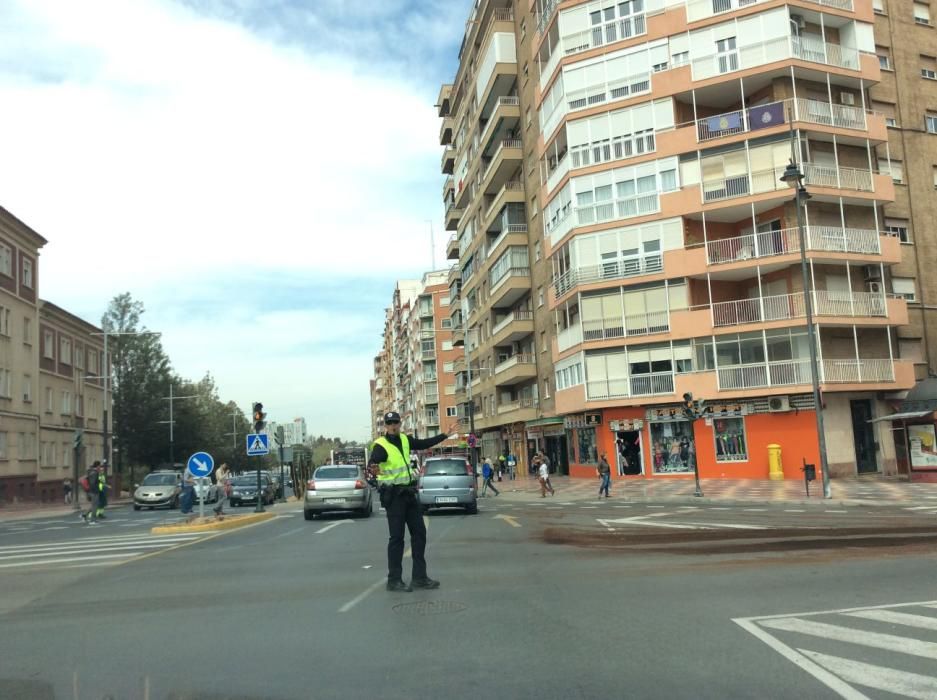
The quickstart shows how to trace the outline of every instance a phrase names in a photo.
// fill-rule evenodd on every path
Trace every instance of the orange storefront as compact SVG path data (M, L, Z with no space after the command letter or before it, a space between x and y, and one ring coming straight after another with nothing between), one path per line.
M612 467L613 478L624 479L669 478L693 478L693 459L697 461L701 478L736 479L768 479L768 445L780 445L784 479L803 479L802 463L819 464L815 417L813 410L790 411L779 413L755 413L747 403L710 406L711 413L692 424L684 418L678 405L652 408L628 407L606 409L565 417L571 477L595 478L598 457L605 452Z

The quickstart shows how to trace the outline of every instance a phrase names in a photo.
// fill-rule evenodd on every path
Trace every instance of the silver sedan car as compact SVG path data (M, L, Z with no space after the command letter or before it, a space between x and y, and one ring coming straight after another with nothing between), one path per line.
M364 517L370 517L372 510L373 492L367 481L363 468L355 465L328 465L318 467L306 485L304 497L304 516L306 520L313 520L317 514L338 511L352 511Z

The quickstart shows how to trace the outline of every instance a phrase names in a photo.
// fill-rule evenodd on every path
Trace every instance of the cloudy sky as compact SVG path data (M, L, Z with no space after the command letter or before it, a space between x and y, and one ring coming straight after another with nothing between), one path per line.
M452 78L470 0L278 0L0 0L0 203L50 240L40 258L40 296L96 323L113 295L127 291L146 305L146 325L160 331L177 372L194 379L211 370L225 400L234 399L248 411L251 400L263 399L272 420L305 416L312 432L363 438L369 423L368 381L395 279L418 276L431 265L430 220L435 228L437 266L444 266L438 117L433 106L441 83Z

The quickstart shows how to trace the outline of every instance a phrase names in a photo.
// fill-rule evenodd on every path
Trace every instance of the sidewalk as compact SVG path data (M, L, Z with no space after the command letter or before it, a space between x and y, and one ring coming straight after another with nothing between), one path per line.
M47 517L57 517L73 515L77 517L77 513L74 502L67 505L63 503L47 504L29 502L16 504L0 504L0 522L7 521L23 520ZM117 499L109 500L108 507L131 505L132 499L128 496ZM86 500L82 499L78 501L82 510L87 510L88 504Z
M809 499L803 481L721 480L701 480L702 498L695 497L695 483L693 479L668 480L663 479L612 480L610 500L635 501L669 501L693 503L707 502L718 503L784 503L793 504L887 506L931 506L937 511L937 483L912 483L900 481L878 480L835 479L831 481L832 500L822 499L822 485L820 481L811 482ZM551 476L556 495L546 497L561 502L598 500L599 479L573 479L563 476ZM534 477L524 476L514 481L494 482L501 494L497 497L508 501L525 502L541 500L539 483Z

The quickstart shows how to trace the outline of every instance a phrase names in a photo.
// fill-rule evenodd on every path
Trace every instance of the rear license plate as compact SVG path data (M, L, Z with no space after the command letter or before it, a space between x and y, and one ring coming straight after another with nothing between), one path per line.
M456 497L436 497L436 503L458 503L458 498Z
M327 498L326 500L325 498L325 503L330 504L345 503L346 499L344 498Z

